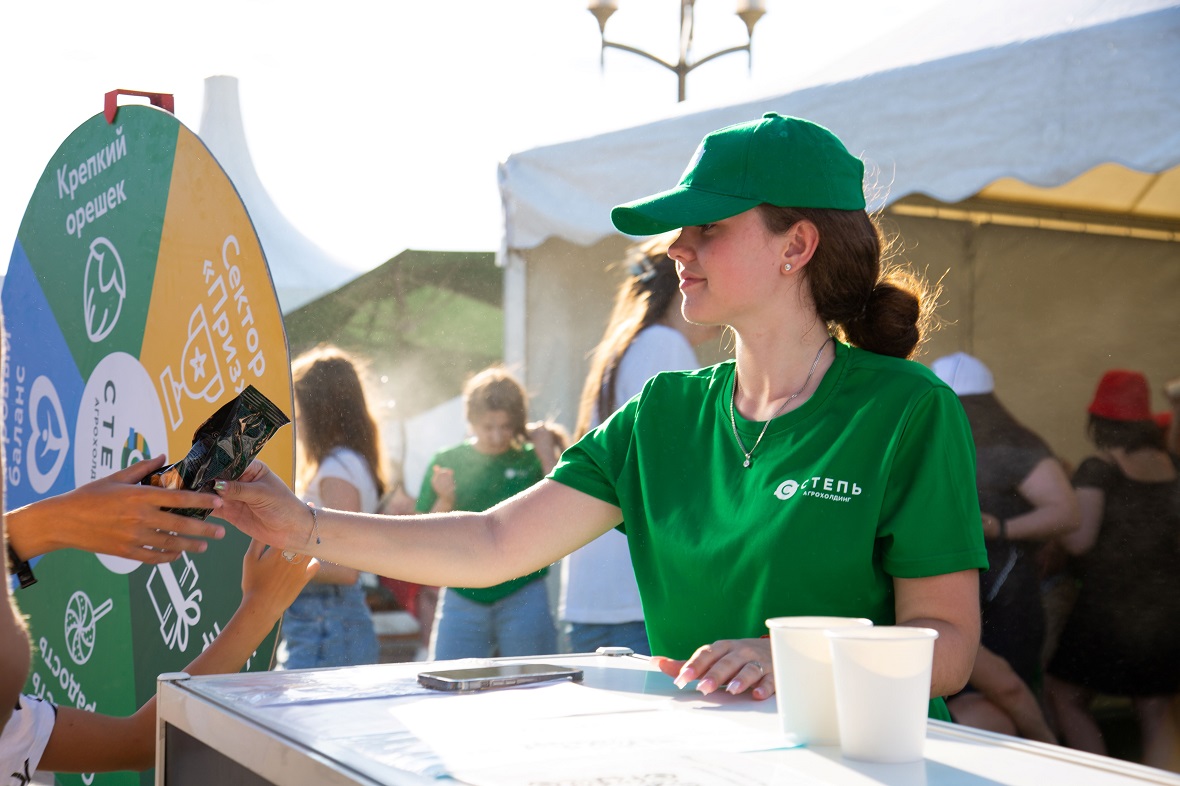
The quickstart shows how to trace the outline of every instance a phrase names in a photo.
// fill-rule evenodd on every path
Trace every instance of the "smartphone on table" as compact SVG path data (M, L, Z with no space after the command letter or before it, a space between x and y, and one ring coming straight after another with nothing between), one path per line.
M583 671L575 668L539 663L508 664L485 667L421 672L418 676L419 683L428 688L456 692L469 692L564 679L579 682L583 680Z

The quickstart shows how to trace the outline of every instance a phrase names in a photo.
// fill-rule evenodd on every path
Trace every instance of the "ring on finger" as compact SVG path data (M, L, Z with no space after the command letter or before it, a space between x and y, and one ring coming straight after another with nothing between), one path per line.
M765 675L766 671L763 665L758 661L749 661L748 664L755 667L759 670L760 674Z
M287 550L283 550L282 553L283 558L289 563L296 564L302 560L302 555L292 551Z

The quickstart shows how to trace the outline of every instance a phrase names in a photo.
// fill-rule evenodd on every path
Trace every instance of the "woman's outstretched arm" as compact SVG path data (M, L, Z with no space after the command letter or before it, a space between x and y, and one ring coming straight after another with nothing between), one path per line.
M427 585L478 587L491 586L545 567L617 525L622 519L620 508L548 479L484 512L464 512L395 517L320 509L314 514L263 463L255 461L239 481L219 482L217 491L225 502L218 514L252 537L277 547L381 575Z

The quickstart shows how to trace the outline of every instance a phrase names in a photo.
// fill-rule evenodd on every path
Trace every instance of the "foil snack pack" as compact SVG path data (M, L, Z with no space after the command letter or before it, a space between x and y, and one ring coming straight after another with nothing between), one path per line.
M151 474L142 481L145 485L210 492L215 480L237 480L276 430L290 422L288 417L258 390L251 385L209 417L195 432L191 449L183 459ZM166 508L172 512L206 520L212 511L201 508Z

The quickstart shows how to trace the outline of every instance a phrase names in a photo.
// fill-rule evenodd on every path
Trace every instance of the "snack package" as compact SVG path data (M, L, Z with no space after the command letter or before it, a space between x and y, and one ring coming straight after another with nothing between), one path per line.
M237 480L276 430L290 422L288 417L253 386L248 386L242 393L219 409L195 430L192 448L182 460L156 471L142 481L146 485L209 492L215 480ZM213 511L199 508L167 508L172 512L205 520Z

